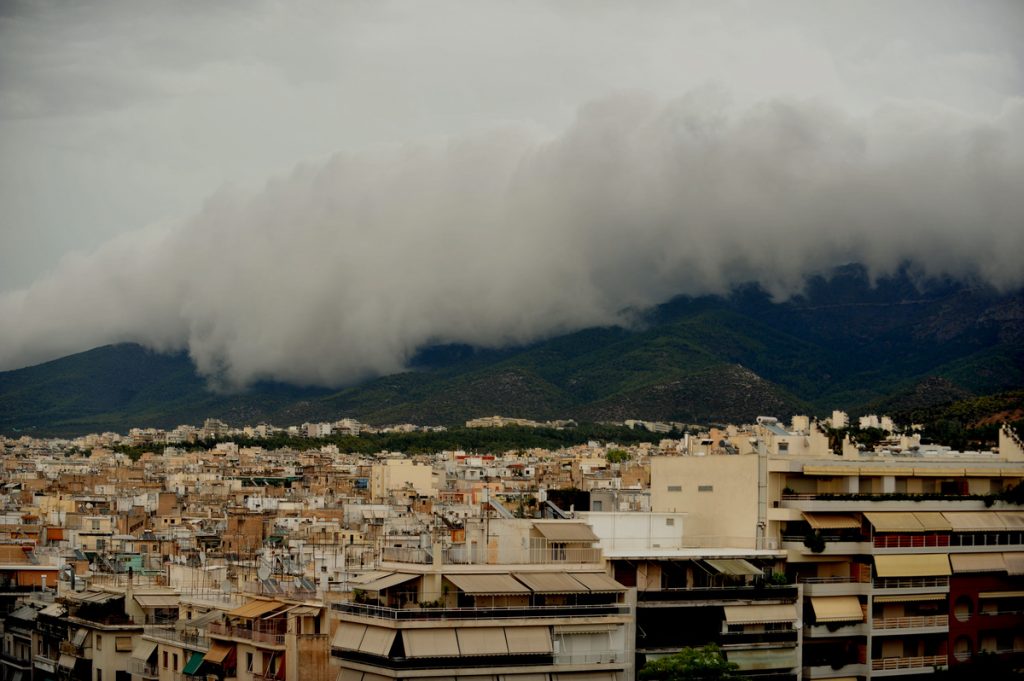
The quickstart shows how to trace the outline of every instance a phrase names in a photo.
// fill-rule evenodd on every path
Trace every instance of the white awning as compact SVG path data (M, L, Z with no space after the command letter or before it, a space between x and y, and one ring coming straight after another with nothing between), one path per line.
M724 607L726 623L731 624L749 624L795 622L798 618L795 605L746 605L744 606L728 606Z
M139 639L138 643L134 647L131 654L132 658L143 661L147 661L155 652L157 648L157 643L144 639Z

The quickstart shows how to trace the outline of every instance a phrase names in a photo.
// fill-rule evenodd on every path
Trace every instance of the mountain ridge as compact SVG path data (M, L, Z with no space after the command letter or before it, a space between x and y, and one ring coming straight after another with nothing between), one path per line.
M300 387L266 381L234 395L211 391L184 353L159 354L133 344L105 346L27 368L0 373L0 433L67 434L150 426L168 427L216 416L234 424L268 421L280 425L350 416L374 423L456 424L477 416L497 414L542 419L619 420L633 418L698 422L747 420L765 412L784 417L798 411L825 414L838 407L851 411L886 404L886 398L935 378L950 398L1024 386L1024 291L1004 292L945 279L922 286L906 271L872 282L863 268L854 266L809 279L803 293L778 303L756 285L740 286L728 296L678 297L639 315L636 327L594 327L512 348L478 349L458 344L421 348L406 371L335 389Z

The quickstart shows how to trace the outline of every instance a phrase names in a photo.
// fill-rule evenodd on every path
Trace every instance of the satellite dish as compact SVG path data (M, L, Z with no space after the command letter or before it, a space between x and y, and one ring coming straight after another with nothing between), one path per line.
M270 567L265 563L261 562L257 571L257 575L260 580L266 580L272 575L272 571Z

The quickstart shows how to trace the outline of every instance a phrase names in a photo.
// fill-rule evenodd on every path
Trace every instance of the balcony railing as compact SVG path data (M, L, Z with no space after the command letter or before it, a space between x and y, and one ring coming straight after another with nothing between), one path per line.
M950 535L887 535L875 536L873 543L875 548L913 548L936 547L946 547L950 545Z
M970 533L960 533L951 535L950 546L963 546L967 547L986 546L1013 546L1024 545L1024 532L1015 531L1010 532Z
M949 586L949 577L915 577L903 578L895 577L881 578L876 578L874 582L874 588L879 589L912 588L941 588Z
M588 547L565 547L555 544L543 546L534 546L514 552L502 551L501 559L504 564L600 563L602 559L601 549ZM381 561L388 562L419 564L432 564L433 558L431 550L420 548L385 547L382 552ZM489 560L488 551L478 548L456 546L441 550L444 564L487 564Z
M159 678L159 666L155 664L150 664L138 659L130 659L129 661L128 670L131 674L140 676L144 678Z
M284 644L285 634L277 630L263 630L234 626L222 623L212 623L208 625L207 631L211 635L246 639L254 642L280 646Z
M515 618L570 617L582 617L629 614L629 607L621 604L511 607L494 607L432 608L400 609L350 602L333 603L332 608L338 611L361 616L392 620L498 619Z
M144 635L152 638L156 638L169 641L204 650L208 650L210 646L210 641L207 635L177 629L173 627L149 626L144 627Z
M637 599L641 602L730 600L751 599L796 599L797 589L795 585L765 585L760 587L748 586L719 586L665 589L637 592Z
M888 618L874 618L871 626L875 629L898 629L928 627L948 627L948 615L936 615L934 616L915 616Z
M870 574L865 574L864 576L858 577L840 576L842 577L798 577L798 582L808 584L832 584L855 583L870 583Z
M948 664L948 659L947 655L932 655L928 656L883 658L872 660L872 671L907 669L933 667L938 666L944 666Z

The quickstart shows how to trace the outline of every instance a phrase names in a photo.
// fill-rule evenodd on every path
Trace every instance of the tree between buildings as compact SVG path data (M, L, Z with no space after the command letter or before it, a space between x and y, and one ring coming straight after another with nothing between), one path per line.
M683 648L676 654L647 662L639 673L639 680L644 681L747 681L747 677L737 674L738 664L727 661L717 645L710 644L700 648Z

